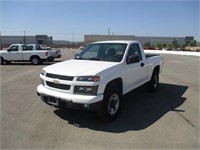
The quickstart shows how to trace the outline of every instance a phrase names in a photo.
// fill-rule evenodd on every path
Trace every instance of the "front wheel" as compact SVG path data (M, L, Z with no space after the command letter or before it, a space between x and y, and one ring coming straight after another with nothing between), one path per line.
M3 65L4 64L4 60L3 57L0 57L0 65Z
M105 121L111 121L118 117L120 111L120 107L121 103L120 102L121 98L121 94L120 94L119 90L114 89L117 87L109 87L111 88L106 88L106 89L102 105L98 113L100 119L104 120Z

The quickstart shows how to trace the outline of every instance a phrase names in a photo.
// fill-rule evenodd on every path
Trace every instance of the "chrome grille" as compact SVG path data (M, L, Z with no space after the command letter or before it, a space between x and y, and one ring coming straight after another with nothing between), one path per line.
M59 75L48 73L47 72L46 77L58 79L63 80L72 81L74 77L68 76Z
M69 90L71 86L70 85L60 84L56 84L52 82L46 81L46 85L53 88L64 90Z

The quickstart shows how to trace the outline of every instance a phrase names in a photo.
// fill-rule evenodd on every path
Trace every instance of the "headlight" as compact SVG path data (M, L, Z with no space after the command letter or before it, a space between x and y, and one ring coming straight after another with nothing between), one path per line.
M41 72L41 75L45 76L46 73L43 69ZM41 84L44 85L45 85L44 82L45 82L41 77Z
M46 72L43 70L42 70L41 74L44 76Z
M74 93L77 94L94 95L96 95L97 94L98 86L75 86L74 89Z
M98 76L79 76L78 78L77 76L77 81L81 81L92 82L96 82L100 81L100 77Z

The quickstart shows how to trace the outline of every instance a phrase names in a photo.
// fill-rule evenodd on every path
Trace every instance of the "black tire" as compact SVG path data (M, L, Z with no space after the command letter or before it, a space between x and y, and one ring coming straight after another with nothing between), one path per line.
M5 62L3 57L0 57L0 65L3 65L4 63Z
M37 65L42 63L41 59L37 56L32 56L30 60L33 65Z
M147 85L148 87L148 91L151 92L156 92L158 88L159 82L159 72L155 70L154 71L152 75L151 79L148 83Z
M118 117L120 112L121 104L121 94L120 90L116 89L116 86L108 86L105 91L104 96L104 97L101 108L99 109L98 114L99 118L104 121L111 121Z
M5 64L9 65L10 63L11 65L11 61L5 61Z
M55 58L54 58L50 57L52 58L47 59L48 62L53 62Z

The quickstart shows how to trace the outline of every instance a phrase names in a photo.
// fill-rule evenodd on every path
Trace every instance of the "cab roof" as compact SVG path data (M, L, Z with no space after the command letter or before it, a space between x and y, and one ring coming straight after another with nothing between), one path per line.
M102 41L92 42L95 43L118 43L127 44L134 43L138 43L138 41L132 40L134 41L128 40L112 40L108 41Z

